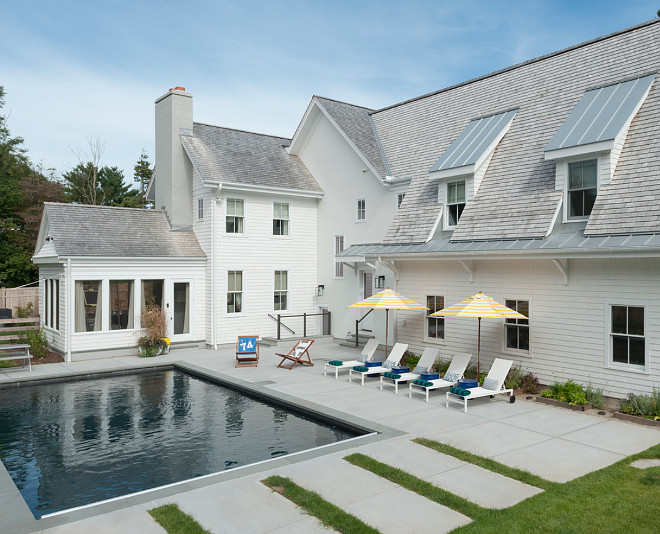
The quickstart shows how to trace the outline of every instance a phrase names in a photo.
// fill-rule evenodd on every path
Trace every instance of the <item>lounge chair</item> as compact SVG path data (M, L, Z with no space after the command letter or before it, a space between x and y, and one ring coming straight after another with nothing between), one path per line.
M408 345L401 343L396 343L392 349L386 361L381 366L367 367L359 365L354 367L349 370L349 382L351 382L353 373L359 374L361 378L361 384L363 387L365 377L372 375L380 375L391 370L393 366L398 365L403 355L407 349Z
M333 360L335 361L325 363L324 370L324 376L327 375L327 371L334 368L336 380L338 377L338 372L344 369L348 370L355 366L361 365L367 361L371 361L380 342L378 339L372 338L369 339L356 360L345 361Z
M504 389L504 383L507 375L512 365L513 361L496 358L494 361L481 387L467 389L453 388L446 394L446 405L448 408L450 400L464 404L464 412L467 413L467 401L472 399L486 397L493 397L497 394L509 393L510 397L509 402L514 404L515 400L512 389Z
M412 397L412 393L416 387L425 392L426 402L429 403L429 392L436 389L447 388L454 386L457 380L462 378L472 355L465 353L456 353L453 357L449 367L443 377L438 379L427 381L417 380L409 382L409 397Z
M383 390L383 385L392 383L395 388L395 394L398 394L398 387L399 383L418 379L420 374L424 372L430 371L438 355L439 351L437 348L426 347L417 365L412 372L397 374L387 372L381 375L380 380L380 389Z
M240 367L257 366L259 358L259 344L258 346L259 335L253 336L239 336L237 339L236 352L235 367Z
M281 362L276 366L291 370L297 364L312 366L314 365L311 360L309 353L309 349L314 342L312 339L305 339L303 338L286 354L275 353L282 358Z

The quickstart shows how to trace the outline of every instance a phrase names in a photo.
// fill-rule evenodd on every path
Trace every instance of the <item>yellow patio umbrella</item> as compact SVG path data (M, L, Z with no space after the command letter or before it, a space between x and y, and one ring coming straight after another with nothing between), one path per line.
M479 378L480 366L480 326L482 318L503 318L528 319L524 315L500 303L480 292L466 300L452 305L436 312L429 316L478 317L478 353L477 376Z
M388 342L387 338L388 330L388 313L390 309L419 310L427 310L429 308L395 292L392 289L388 288L347 307L350 308L358 308L381 309L385 309L386 315L386 343L385 350L386 356L388 349Z

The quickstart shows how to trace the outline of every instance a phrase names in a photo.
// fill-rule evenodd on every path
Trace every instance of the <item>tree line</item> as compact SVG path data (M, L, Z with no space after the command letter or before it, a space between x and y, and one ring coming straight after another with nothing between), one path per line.
M100 140L88 139L89 153L82 157L78 154L79 163L72 169L57 177L54 170L32 163L23 144L23 138L11 134L7 126L7 117L0 113L0 287L14 287L36 281L38 277L38 269L31 261L40 225L44 202L64 202L138 208L153 208L144 198L153 170L144 149L134 167L133 181L137 184L138 190L125 183L124 172L115 166L100 165L104 146ZM0 110L5 106L5 89L0 85Z

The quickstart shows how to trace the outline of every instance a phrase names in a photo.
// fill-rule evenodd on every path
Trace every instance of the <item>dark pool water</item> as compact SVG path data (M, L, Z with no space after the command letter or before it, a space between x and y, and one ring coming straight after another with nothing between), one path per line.
M236 391L175 370L0 390L0 458L37 519L43 515L256 462L354 437L352 433L243 395Z

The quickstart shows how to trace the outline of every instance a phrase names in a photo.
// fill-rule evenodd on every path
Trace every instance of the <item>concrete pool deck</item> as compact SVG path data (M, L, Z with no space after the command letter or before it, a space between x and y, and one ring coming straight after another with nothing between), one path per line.
M262 348L259 366L234 369L234 348L216 350L182 349L154 359L123 357L33 366L33 373L19 369L1 370L0 385L40 379L51 379L177 363L190 370L201 372L268 396L282 399L378 432L377 434L164 487L35 520L4 468L0 465L0 532L85 533L89 532L160 533L165 532L145 510L173 501L212 532L301 532L325 532L329 530L285 499L259 482L273 473L284 476L315 492L383 532L447 532L470 521L467 517L424 498L342 460L348 453L359 452L399 467L438 486L492 508L508 507L541 491L410 442L413 437L427 437L521 468L553 481L564 482L609 465L660 442L660 430L530 402L509 403L505 396L474 400L466 415L459 405L444 406L444 392L434 392L428 405L419 394L409 400L405 385L397 396L391 387L380 392L378 379L368 380L364 388L341 373L339 379L323 375L323 363L335 359L353 359L357 352L324 338L316 341L311 351L315 367L297 367L291 371L278 368L275 352L287 352L294 343L284 341L276 348ZM392 509L416 510L416 514L391 514ZM461 492L470 487L470 495Z

